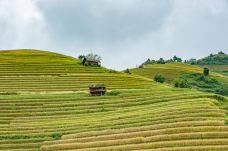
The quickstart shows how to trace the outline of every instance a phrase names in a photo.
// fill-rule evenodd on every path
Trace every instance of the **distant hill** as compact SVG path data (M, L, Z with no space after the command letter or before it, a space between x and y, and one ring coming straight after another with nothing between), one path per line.
M200 67L195 65L185 64L187 63L175 62L169 62L171 63L159 64L148 64L141 66L143 67L130 69L130 72L136 74L141 75L148 78L153 79L153 78L156 74L160 74L165 77L168 83L170 83L176 78L182 74L187 73L191 73L193 72L198 73L202 73L203 71L204 70Z
M222 52L217 53L219 54L211 54L207 57L197 60L197 64L202 65L228 65L228 55Z
M135 68L131 69L130 70L131 73L143 76L152 79L157 75L161 75L166 78L166 83L167 83L173 86L176 80L184 80L189 82L189 87L190 87L203 91L216 93L228 96L228 77L225 75L223 75L218 72L217 73L212 70L210 72L210 76L202 80L200 80L200 75L204 74L203 73L203 69L201 66L197 65L191 65L187 63L175 62L169 62L171 63L159 64L148 64L144 65L139 68ZM223 70L225 70L226 65L221 65L224 66ZM212 65L215 66L222 66L220 65ZM204 67L209 67L206 65L204 65ZM216 72L219 68L215 68L217 69Z

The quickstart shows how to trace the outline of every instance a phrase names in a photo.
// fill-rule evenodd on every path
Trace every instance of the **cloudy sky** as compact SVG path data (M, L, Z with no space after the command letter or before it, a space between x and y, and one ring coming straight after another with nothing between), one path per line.
M29 48L53 51L77 57L80 54L85 54L92 52L101 55L104 66L116 69L124 69L128 67L134 67L138 65L148 58L152 58L157 59L161 57L168 59L175 55L182 57L183 59L194 58L199 58L220 51L228 52L228 0L0 0L0 49L8 49Z

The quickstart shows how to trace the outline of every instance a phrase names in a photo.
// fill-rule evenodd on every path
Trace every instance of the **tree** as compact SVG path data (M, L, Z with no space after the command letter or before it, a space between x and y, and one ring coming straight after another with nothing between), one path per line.
M219 54L225 54L225 53L221 51L219 52L217 53Z
M87 59L95 61L99 61L100 63L101 59L101 56L100 56L96 54L91 53L87 55L86 58Z
M148 58L145 62L144 64L150 64L151 62L152 61Z
M208 68L204 68L203 74L206 76L210 75L209 74L209 69Z
M182 59L178 57L176 55L173 57L173 61L176 62L182 62Z
M85 57L84 55L79 55L78 58L79 59L82 61Z
M174 61L171 59L167 60L166 59L165 63L169 63Z
M143 68L143 64L139 66L139 68Z
M197 59L190 58L192 59L188 60L188 63L193 64L191 65L197 64Z
M161 83L164 83L165 81L165 77L161 76L163 75L158 74L154 76L154 81Z
M165 60L162 58L161 58L156 62L159 64L165 64Z
M130 74L131 74L130 70L128 68L123 72Z
M174 83L174 87L185 88L190 88L191 87L187 80L185 79L177 78L179 79L176 79Z

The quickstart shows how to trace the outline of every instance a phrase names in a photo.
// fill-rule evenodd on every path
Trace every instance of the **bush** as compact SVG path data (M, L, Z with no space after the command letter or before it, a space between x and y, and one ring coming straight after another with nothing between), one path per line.
M112 92L107 92L106 95L111 96L116 96L120 94L120 92L118 91L110 91Z
M51 136L53 138L56 140L61 138L63 134L61 133L52 133Z
M131 74L130 70L128 68L123 72L130 74Z
M204 68L203 74L206 76L210 75L209 74L209 69L208 68Z
M174 83L174 87L185 88L190 88L191 87L187 80L183 79L176 79Z
M154 76L154 81L161 83L164 83L165 81L165 77L163 77L163 76L159 74Z
M159 64L165 64L165 60L162 58L161 58L156 62Z
M118 73L118 71L110 69L107 69L107 72L110 73Z
M18 93L14 92L0 92L0 95L18 95Z
M139 68L143 68L143 65L140 65Z

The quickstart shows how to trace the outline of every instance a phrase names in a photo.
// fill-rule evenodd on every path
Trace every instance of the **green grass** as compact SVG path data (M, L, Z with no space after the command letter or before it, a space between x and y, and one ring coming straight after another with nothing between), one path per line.
M155 75L159 74L165 77L168 83L172 82L174 79L184 73L193 73L191 72L202 73L203 71L203 69L197 66L195 66L187 64L176 62L171 62L173 63L159 64L152 64L144 65L143 68L136 68L129 70L134 74L141 75L150 79L153 79Z
M152 79L157 75L161 75L166 78L166 83L171 84L169 85L173 86L176 80L179 79L185 79L189 81L191 87L195 88L199 90L207 92L211 92L224 95L227 96L228 92L226 91L228 91L227 86L228 88L228 77L224 74L219 74L223 71L226 71L228 66L226 65L221 65L199 66L182 63L174 62L170 63L162 64L154 64L144 65L143 68L136 68L129 70L134 74L139 75ZM215 79L217 82L215 86L214 87L214 83L206 83L205 81L201 81L197 80L198 76L199 75L203 73L203 67L209 67L210 69L210 75L208 79Z
M79 64L79 60L71 57L65 56L59 54L34 50L16 50L12 51L4 51L0 52L0 86L1 90L0 97L0 150L12 150L16 151L23 150L29 151L46 150L112 150L201 150L224 150L228 149L227 105L227 98L209 93L205 93L189 89L179 89L170 87L164 84L159 84L146 77L118 72L103 68L93 67L85 67ZM92 83L104 83L109 91L106 96L90 96L88 92L88 85ZM174 70L179 68L175 65L172 65Z
M228 65L202 65L200 66L204 68L205 67L206 67L210 69L211 71L216 72L225 76L228 76Z

